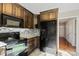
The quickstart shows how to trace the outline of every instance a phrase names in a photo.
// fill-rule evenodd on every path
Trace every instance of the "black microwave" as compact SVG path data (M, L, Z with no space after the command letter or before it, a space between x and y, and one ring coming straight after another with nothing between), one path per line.
M1 14L0 17L1 21L0 19L1 22L1 26L6 27L12 27L23 28L23 19L17 18L16 17L4 14Z

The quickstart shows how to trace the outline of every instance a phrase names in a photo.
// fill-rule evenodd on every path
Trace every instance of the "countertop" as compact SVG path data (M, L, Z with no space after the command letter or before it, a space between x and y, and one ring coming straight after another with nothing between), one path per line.
M23 38L27 38L27 39L35 37L40 36L40 32L37 30L32 30L34 31L24 32L20 33L20 37Z
M4 27L0 27L0 33L1 33L14 32L20 32L20 38L32 38L38 36L40 36L40 30L35 28L34 29L24 28L14 28Z
M0 42L0 47L6 46L7 44L3 42Z

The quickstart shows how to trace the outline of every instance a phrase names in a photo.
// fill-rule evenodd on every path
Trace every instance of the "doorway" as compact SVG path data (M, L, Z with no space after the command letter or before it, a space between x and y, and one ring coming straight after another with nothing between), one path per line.
M62 55L60 56L65 55L65 56L68 55L72 56L76 55L76 18L66 18L68 19L63 19L59 21L59 55ZM60 53L60 51L61 51L61 52Z

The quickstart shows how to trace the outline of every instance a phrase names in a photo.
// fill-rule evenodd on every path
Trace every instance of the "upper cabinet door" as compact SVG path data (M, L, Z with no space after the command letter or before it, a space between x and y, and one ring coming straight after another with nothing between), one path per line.
M12 4L10 3L3 3L3 13L5 14L12 15Z
M21 8L18 4L14 4L13 7L13 15L19 18L21 18L21 13L22 9Z
M45 12L41 13L40 17L41 15L41 20L48 20L49 18L49 16L47 12Z
M27 25L28 28L33 28L34 25L33 16L34 15L29 12L28 13L27 19L27 23L28 27Z
M27 13L28 12L24 11L24 17L23 15L24 19L23 17L24 21L24 28L27 28Z
M0 3L0 14L2 11L2 3Z
M58 16L58 8L54 9L53 9L41 12L40 15L40 21L47 21L56 20Z

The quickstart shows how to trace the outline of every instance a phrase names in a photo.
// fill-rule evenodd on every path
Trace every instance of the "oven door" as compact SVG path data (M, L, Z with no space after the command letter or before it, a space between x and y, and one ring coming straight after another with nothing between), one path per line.
M3 14L3 26L6 27L15 27L22 28L23 26L23 19L21 19L11 16Z

